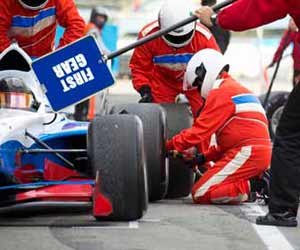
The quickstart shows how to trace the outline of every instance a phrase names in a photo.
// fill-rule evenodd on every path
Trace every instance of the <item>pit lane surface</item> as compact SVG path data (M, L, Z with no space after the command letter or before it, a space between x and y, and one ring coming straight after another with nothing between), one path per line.
M68 250L72 249L79 250L177 250L189 249L244 250L256 250L274 249L279 250L300 249L300 228L287 228L265 227L254 225L255 217L267 211L266 207L250 203L239 206L201 206L192 204L191 198L173 200L165 200L150 204L146 215L139 221L127 223L113 223L107 222L93 223L93 219L88 213L82 214L51 214L25 218L0 218L0 250ZM110 103L136 102L138 96L124 94L115 89L115 95L110 97Z
M260 227L257 231L254 221L259 209L267 210L259 205L250 203L240 206L200 206L192 204L191 198L176 200L166 200L151 204L145 217L139 221L127 223L109 222L102 222L95 224L80 226L83 221L93 221L92 217L88 214L60 215L46 215L29 218L2 218L0 222L13 223L18 222L28 226L10 226L0 227L0 250L22 250L26 249L51 250L57 249L64 250L74 249L79 250L158 250L207 249L218 249L222 250L229 249L244 250L249 249L276 249L280 250L300 249L300 228L292 228Z

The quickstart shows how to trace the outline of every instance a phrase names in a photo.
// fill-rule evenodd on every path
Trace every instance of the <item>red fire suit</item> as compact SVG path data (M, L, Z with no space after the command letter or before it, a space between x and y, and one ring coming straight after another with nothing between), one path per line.
M187 91L183 91L182 86L184 74L188 62L195 53L202 49L209 48L220 50L214 38L208 30L200 24L197 24L194 36L191 42L184 47L176 49L166 44L166 42L161 37L135 49L129 65L132 72L132 79L134 88L139 91L142 86L146 85L151 88L152 95L155 103L174 103L176 96L180 93L184 93L189 100L194 117L202 106L202 99L197 90ZM158 20L145 26L139 34L139 38L141 38L151 34L159 30Z
M59 43L59 47L63 46L79 38L84 35L85 24L78 12L73 0L49 0L46 6L39 10L34 11L23 8L17 0L7 0L3 1L0 1L0 52L2 51L10 45L14 38L22 48L32 57L39 57L54 50L54 42L57 24L58 24L65 28L64 34Z
M292 17L299 28L300 28L300 13L299 0L239 0L233 4L229 7L222 10L218 15L218 23L222 28L231 30L236 31L242 31L260 26L275 21L284 17L288 14ZM300 36L298 36L299 41L300 40Z
M210 148L204 155L207 161L213 161L214 163L193 187L192 192L192 196L195 203L239 203L246 200L250 191L249 182L250 178L260 176L269 166L271 158L271 146L268 129L268 123L264 111L257 97L226 74L221 81L217 81L214 87L209 94L202 112L192 127L183 131L167 142L167 149L182 152L191 147L196 146L207 140L211 135L216 134L217 145Z
M274 55L272 63L276 63L279 59L280 56L287 47L292 43L293 43L293 48L292 55L294 62L294 69L296 70L300 70L300 44L297 40L297 33L295 32L290 31L286 30L283 35L281 39L280 43Z
M283 35L281 39L280 43L275 53L273 58L272 63L273 64L277 62L284 51L292 42L293 46L292 57L293 58L294 66L294 70L293 85L297 84L299 82L300 72L300 43L297 39L297 33L292 31L286 30Z

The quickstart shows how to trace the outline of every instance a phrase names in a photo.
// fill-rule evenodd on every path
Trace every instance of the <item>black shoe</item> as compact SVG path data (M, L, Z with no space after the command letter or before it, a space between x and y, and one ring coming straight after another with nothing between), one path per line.
M264 216L259 216L256 220L256 224L259 225L281 226L286 227L297 227L297 221L296 216L292 213L288 211L287 212L281 213L269 213Z
M270 170L268 170L264 172L261 178L255 178L250 180L251 190L251 192L256 192L257 196L257 200L263 200L267 205L269 201L269 195L270 183L271 175Z

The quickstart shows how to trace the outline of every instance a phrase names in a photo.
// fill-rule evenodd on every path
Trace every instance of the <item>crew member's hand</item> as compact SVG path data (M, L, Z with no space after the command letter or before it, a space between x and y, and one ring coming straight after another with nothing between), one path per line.
M183 159L183 157L182 153L179 152L175 150L168 150L167 152L167 156L172 158L175 159Z
M206 159L204 155L205 154L199 153L197 153L195 157L195 162L199 167L204 165L206 163Z
M151 103L153 100L152 91L151 93L151 88L149 86L145 85L141 87L139 91L139 92L141 96L141 100L140 98L139 103Z
M212 8L207 6L204 6L197 10L196 10L194 14L199 18L201 23L208 27L214 26L213 25L211 18L214 13L213 9Z
M187 165L193 168L195 166L201 166L205 164L206 162L205 156L202 153L198 152L197 148L195 147L193 147L189 149L182 152L182 157Z
M193 161L195 158L197 154L197 150L196 147L192 147L188 149L183 151L182 154L184 160L187 161Z
M176 159L176 158L184 160L184 161L188 167L192 168L197 165L198 166L202 166L206 163L206 159L204 155L202 153L198 153L196 148L192 147L194 148L191 148L182 152L179 152L175 150L168 150L168 157L172 157L172 158Z
M267 67L268 68L272 68L274 66L275 62L271 62Z

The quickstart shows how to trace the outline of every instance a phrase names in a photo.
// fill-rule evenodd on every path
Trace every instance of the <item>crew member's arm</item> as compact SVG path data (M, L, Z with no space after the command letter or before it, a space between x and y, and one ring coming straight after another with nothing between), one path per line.
M287 30L283 35L281 39L280 43L274 55L271 65L272 65L277 62L282 55L284 51L289 45L292 41L292 34L291 32Z
M5 49L10 46L11 42L8 36L8 32L11 26L11 21L12 17L10 13L8 3L10 1L1 1L0 4L0 52L1 52Z
M179 152L183 152L185 150L194 146L197 146L204 141L204 142L210 139L213 134L221 128L223 127L226 122L232 115L235 111L234 106L229 98L221 98L218 92L218 96L214 96L218 90L212 90L207 100L204 108L201 114L192 127L188 129L184 130L179 134L175 136L167 142L167 150L175 150Z
M286 0L238 0L230 6L220 11L217 17L217 23L224 29L236 31L242 31L260 26L269 23L286 16L288 12L288 5ZM196 11L195 13L200 19L202 23L208 26L212 26L211 17L213 14L212 8L205 6Z
M76 6L73 0L56 0L56 7L57 13L56 13L59 25L60 25L65 28L65 30L62 38L60 39L59 46L60 47L64 46L78 39L84 35L85 29L85 23L81 16L79 14Z
M151 42L149 43L136 48L133 53L129 66L131 70L133 87L134 87L139 93L142 87L148 86L150 89L150 81L152 73L153 65L153 58L152 54L150 50ZM143 37L142 32L141 34L140 32L138 39L144 38Z
M278 19L284 18L288 12L288 5L286 0L239 0L230 6L231 7L226 8L219 13L217 19L219 24L222 28L231 30L236 31L242 31L253 28L270 23Z

